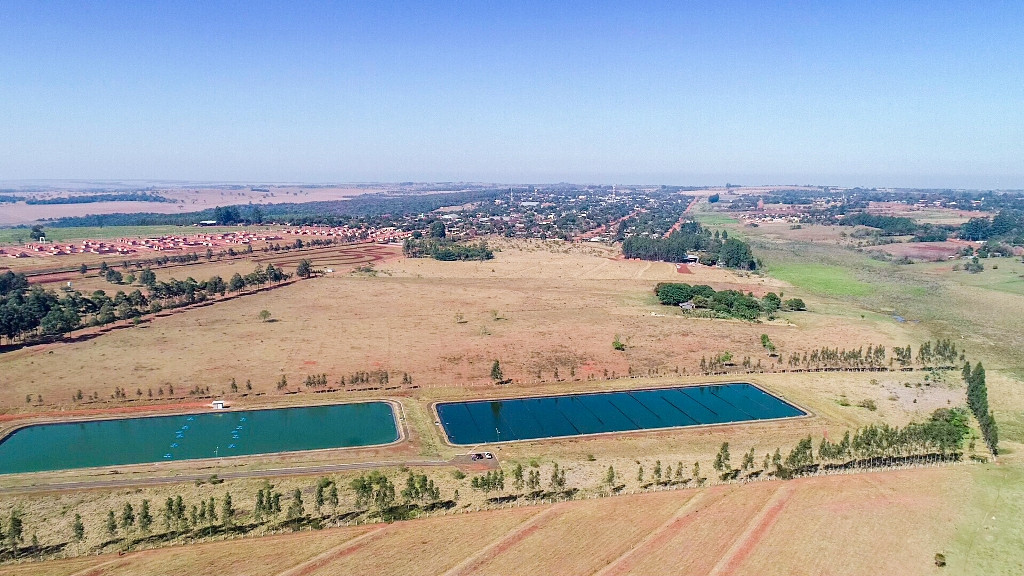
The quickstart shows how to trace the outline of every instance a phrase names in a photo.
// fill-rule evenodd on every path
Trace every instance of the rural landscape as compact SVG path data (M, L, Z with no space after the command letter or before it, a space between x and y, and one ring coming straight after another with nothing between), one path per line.
M0 1L0 103L0 576L249 576L378 575L733 576L1024 575L1024 76L1024 3L478 2L91 2Z
M480 188L442 192L371 193L362 214L302 216L301 206L266 204L257 223L241 206L230 225L196 211L193 225L150 221L160 215L124 212L109 229L60 220L35 225L29 240L8 243L3 280L2 494L5 565L15 574L232 572L244 574L406 572L432 550L429 573L538 573L574 563L569 573L659 573L662 562L683 573L932 573L944 564L956 572L1013 573L1024 559L1017 553L1024 399L1020 387L1023 197L1009 193L761 188ZM259 411L312 406L362 406L381 401L393 406L392 432L368 442L339 429L324 447L295 446L245 453L243 423L222 444L180 453L156 447L114 465L101 459L111 449L129 452L123 429L96 448L98 460L61 461L62 437L21 445L17 437L53 424L210 414L249 414L255 434ZM660 412L648 424L612 398L633 423L623 427L596 411L598 425L541 405L523 408L540 420L528 429L510 400L624 392L649 407L637 392L734 386L746 382L793 411L760 415L732 399L743 415L700 425L699 411L723 412L700 397L679 423ZM457 429L467 400L494 418L495 435L484 427ZM42 246L134 245L130 253L54 252ZM547 532L573 544L573 557L546 553ZM256 553L265 538L296 553L268 560ZM794 549L792 539L810 529L825 536ZM868 557L856 551L881 539L893 546ZM287 434L330 427L315 418ZM415 212L384 211L390 202L415 205ZM186 445L186 425L176 431L174 447ZM78 441L102 443L99 429ZM366 434L380 422L358 419Z

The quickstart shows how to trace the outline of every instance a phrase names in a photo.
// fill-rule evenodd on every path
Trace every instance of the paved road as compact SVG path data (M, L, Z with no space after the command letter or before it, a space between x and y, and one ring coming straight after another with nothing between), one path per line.
M268 478L288 476L318 475L345 471L404 466L415 467L448 466L464 466L468 464L484 469L497 467L497 459L472 462L466 455L461 455L449 460L422 460L369 462L258 470L218 473L217 477L223 479L254 478ZM193 482L199 480L204 481L210 479L211 474L185 474L168 477L154 477L124 478L77 482L49 483L25 486L0 487L0 493L17 493L61 491L160 485Z

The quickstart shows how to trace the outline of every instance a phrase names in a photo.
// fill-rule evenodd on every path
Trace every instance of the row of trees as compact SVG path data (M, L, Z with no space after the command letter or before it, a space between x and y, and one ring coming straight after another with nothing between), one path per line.
M714 467L723 481L737 478L741 472L750 471L750 476L755 477L763 473L769 473L781 478L788 478L816 470L820 467L831 469L883 465L917 457L936 455L941 458L959 458L964 442L970 431L966 412L960 408L946 409L937 409L924 423L913 422L902 428L873 424L856 429L852 435L848 430L837 443L823 436L815 452L812 436L803 437L785 456L778 447L774 453L766 453L760 470L755 470L754 448L743 454L741 468L732 468L729 443L723 443L714 460ZM699 478L699 464L695 464L694 478ZM661 469L658 461L655 472ZM682 476L677 467L676 476Z
M673 262L685 262L688 256L699 255L701 262L712 265L718 264L731 268L754 270L758 266L747 243L735 238L729 238L727 233L714 234L693 221L685 223L666 237L655 235L637 234L626 237L622 244L623 255L627 258Z
M137 289L129 293L119 290L112 299L102 290L97 290L88 297L77 291L66 290L62 296L37 286L30 287L25 275L8 271L0 275L0 341L14 342L28 340L42 335L51 336L62 335L84 326L99 326L122 320L130 320L148 313L155 313L167 308L175 308L201 302L218 295L287 280L291 276L269 264L266 268L259 266L251 273L244 275L236 273L226 282L218 275L204 281L197 281L190 277L184 280L157 281L154 273L148 269L141 271L139 279L147 288L148 295Z
M865 348L847 349L824 347L806 352L793 352L789 355L787 363L789 368L801 368L809 370L877 370L886 368L887 349L884 345L869 345ZM928 341L919 346L916 358L910 344L905 347L894 347L888 361L888 367L892 367L896 364L903 368L910 367L916 359L917 363L926 368L952 368L958 360L964 360L964 353L949 339L939 339L934 342Z
M972 370L969 362L965 362L962 372L963 378L967 384L967 400L968 406L978 420L984 441L993 455L998 455L998 429L993 415L989 408L985 370L980 361Z
M991 219L986 217L972 218L960 227L959 236L966 240L987 240L995 238L1001 238L1006 239L1016 244L1020 244L1024 239L1024 210L1012 209L1001 210Z

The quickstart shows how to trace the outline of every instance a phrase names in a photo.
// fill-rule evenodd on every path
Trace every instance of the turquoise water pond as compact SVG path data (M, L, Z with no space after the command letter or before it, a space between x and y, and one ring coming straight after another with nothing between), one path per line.
M195 414L34 425L17 430L0 444L0 474L146 463L217 457L251 455L281 452L387 444L400 439L392 404L384 402L361 403L244 411L211 412Z
M756 386L746 383L731 383L718 385L709 385L484 401L441 403L437 405L438 416L450 442L459 445L572 436L589 434L741 422L802 416L804 411Z

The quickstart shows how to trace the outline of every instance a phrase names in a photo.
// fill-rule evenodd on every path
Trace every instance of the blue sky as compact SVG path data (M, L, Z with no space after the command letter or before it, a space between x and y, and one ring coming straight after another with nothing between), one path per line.
M913 2L643 3L466 2L462 3L52 2L5 0L0 7L0 180L93 178L326 182L429 180L699 184L818 183L848 185L1024 188L1024 3Z

